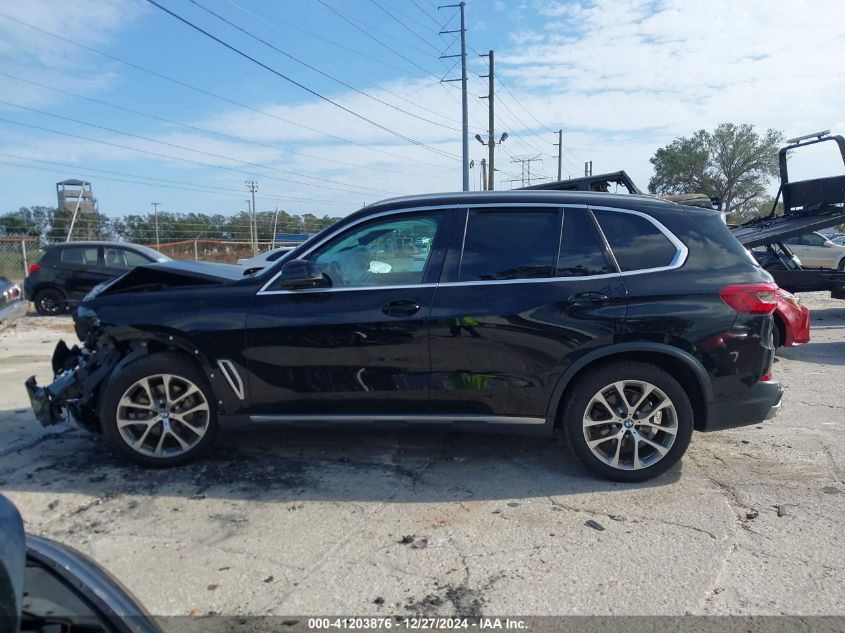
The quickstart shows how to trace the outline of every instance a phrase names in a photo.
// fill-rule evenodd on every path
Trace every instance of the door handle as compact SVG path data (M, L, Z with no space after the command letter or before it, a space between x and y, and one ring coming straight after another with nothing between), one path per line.
M607 304L610 300L608 296L602 293L594 292L585 292L581 293L577 293L570 296L567 301L573 305L583 307L594 307Z
M420 307L416 302L409 300L396 300L386 304L380 309L385 315L396 317L409 317L419 312Z

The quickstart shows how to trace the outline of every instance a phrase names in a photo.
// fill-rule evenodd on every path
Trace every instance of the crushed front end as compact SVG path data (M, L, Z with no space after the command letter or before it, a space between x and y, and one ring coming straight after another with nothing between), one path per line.
M78 309L74 314L76 333L84 344L82 348L76 345L70 349L62 339L57 345L52 357L53 382L45 386L38 386L35 376L31 376L25 384L35 416L43 426L54 425L70 419L89 431L100 432L96 411L96 405L100 387L121 360L126 357L126 353L117 348L113 339L102 331L93 312L83 307Z

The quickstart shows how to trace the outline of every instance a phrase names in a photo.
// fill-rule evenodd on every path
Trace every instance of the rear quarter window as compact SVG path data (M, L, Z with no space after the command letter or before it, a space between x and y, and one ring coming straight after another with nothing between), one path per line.
M679 249L647 218L632 213L598 210L593 211L622 272L668 267L673 261Z

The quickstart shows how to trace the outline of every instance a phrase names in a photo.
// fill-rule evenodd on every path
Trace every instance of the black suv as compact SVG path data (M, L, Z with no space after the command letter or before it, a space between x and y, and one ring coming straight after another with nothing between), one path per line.
M693 433L759 422L777 412L783 388L771 378L774 283L726 228L717 212L634 195L517 191L429 195L388 200L362 209L330 227L258 274L242 276L236 268L181 262L142 266L88 296L74 315L83 349L58 346L52 362L57 380L46 389L26 381L36 415L44 424L57 423L68 413L82 426L100 433L129 460L149 466L181 465L209 448L222 425L292 423L393 424L549 435L560 426L576 456L591 470L616 480L639 481L660 474L682 458Z
M29 267L28 275L24 282L25 297L33 302L38 313L44 315L62 314L67 310L68 301L79 301L98 284L123 274L136 266L157 262L169 261L169 258L150 248L134 244L103 242L71 242L71 243L48 245L42 257Z

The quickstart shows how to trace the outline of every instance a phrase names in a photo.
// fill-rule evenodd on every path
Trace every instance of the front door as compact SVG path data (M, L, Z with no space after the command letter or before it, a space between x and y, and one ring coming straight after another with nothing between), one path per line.
M496 423L543 424L553 391L574 350L582 351L610 342L621 331L626 309L626 292L591 214L584 207L530 206L519 208L482 207L468 209L465 236L453 236L442 283L438 286L431 317L432 384L430 393L433 414L477 416L480 422Z
M393 414L422 415L429 413L428 390L430 363L428 348L429 314L454 212L443 209L392 214L354 224L307 252L303 257L316 263L324 273L328 287L287 291L274 281L264 285L255 298L247 319L247 359L251 376L252 414L282 419L286 416L373 416Z

